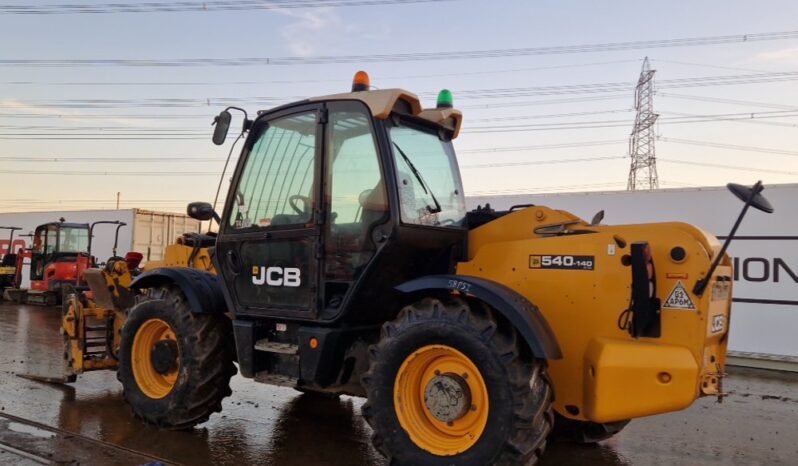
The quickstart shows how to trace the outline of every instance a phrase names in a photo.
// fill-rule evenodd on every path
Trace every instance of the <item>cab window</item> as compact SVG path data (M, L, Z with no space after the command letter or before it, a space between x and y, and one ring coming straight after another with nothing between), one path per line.
M391 143L395 161L401 218L403 223L419 225L443 227L463 227L466 215L465 200L460 176L451 142L441 140L436 133L411 127L399 126L390 129Z
M314 179L317 118L315 112L305 112L270 121L260 134L249 152L235 195L228 226L237 229L294 225L305 225L311 221L314 205Z
M369 114L356 103L332 105L328 127L326 200L330 220L327 226L326 257L326 279L348 281L356 278L371 258L376 248L370 237L371 229L388 215L387 194Z

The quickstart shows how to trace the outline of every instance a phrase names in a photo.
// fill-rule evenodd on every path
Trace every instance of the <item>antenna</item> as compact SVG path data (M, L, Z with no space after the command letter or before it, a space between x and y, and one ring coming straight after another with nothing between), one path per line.
M638 190L651 190L659 188L659 184L656 166L655 139L654 125L659 115L653 112L653 80L656 70L651 70L647 56L643 62L642 68L636 88L635 101L636 116L634 127L630 136L629 149L631 160L627 189L631 191Z

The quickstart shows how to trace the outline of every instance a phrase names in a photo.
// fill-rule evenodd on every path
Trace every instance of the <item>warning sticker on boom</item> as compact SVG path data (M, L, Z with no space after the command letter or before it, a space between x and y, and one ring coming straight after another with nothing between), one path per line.
M557 269L580 270L594 270L595 264L595 256L554 255L529 255L529 267L532 269Z
M676 285L662 306L662 307L667 308L689 310L696 310L695 306L681 281L678 281Z

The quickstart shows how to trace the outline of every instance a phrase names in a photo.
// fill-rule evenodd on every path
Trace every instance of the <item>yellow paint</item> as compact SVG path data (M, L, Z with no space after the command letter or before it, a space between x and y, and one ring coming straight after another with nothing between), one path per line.
M404 361L397 374L394 386L394 408L401 426L418 447L437 456L452 456L468 450L479 440L487 423L489 408L487 388L480 372L469 358L453 348L443 345L428 345L417 350ZM463 376L470 392L472 408L462 417L448 424L434 417L429 411L424 400L426 387L436 375L449 373Z
M176 243L166 247L163 260L159 261L152 261L147 263L142 267L144 271L149 271L157 268L170 267L192 267L196 269L216 274L215 268L213 264L207 248L201 248L194 258L194 263L189 265L189 260L193 251L193 247Z
M696 281L708 271L711 259L719 252L720 245L716 238L691 225L679 223L615 226L593 226L569 213L536 206L514 212L473 230L469 237L469 260L456 266L459 275L480 277L504 284L526 297L538 307L552 328L562 350L563 358L549 362L548 370L555 393L554 408L568 418L606 422L682 409L699 395L717 394L725 358L731 295L712 292L718 277L731 278L731 260L725 257L703 296L699 298L690 292ZM682 281L696 308L692 311L662 308L662 338L633 338L618 326L619 315L631 305L631 268L622 264L623 256L631 253L631 243L646 240L651 246L656 274L657 296L664 302L678 281ZM594 270L549 269L542 267L542 256L594 256ZM662 371L673 375L671 383L657 388L657 395L641 393L639 397L616 398L606 394L641 390L653 383ZM678 264L672 261L668 252L677 245L687 250L687 259ZM725 315L726 325L721 332L711 333L712 316ZM600 379L587 380L590 360L596 365ZM579 414L570 414L565 406L578 407ZM627 358L617 356L620 347L629 353ZM686 360L687 354L692 361L691 373Z
M698 371L698 364L689 350L685 347L601 338L591 340L586 349L583 368L584 416L594 422L609 422L621 419L629 419L653 414L651 399L657 400L656 406L657 412L682 410L695 400Z
M136 333L131 349L131 366L136 383L143 394L152 399L161 399L167 396L175 386L179 369L179 357L178 364L174 370L166 374L159 374L152 365L151 358L152 351L158 341L167 340L176 341L175 333L165 321L158 319L151 319L144 322Z

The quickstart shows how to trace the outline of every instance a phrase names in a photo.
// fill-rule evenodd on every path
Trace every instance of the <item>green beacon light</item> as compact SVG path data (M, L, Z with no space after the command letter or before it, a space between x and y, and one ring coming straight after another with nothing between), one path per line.
M453 95L448 89L444 89L439 92L437 99L437 108L453 108Z

